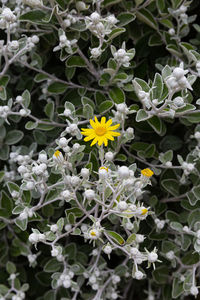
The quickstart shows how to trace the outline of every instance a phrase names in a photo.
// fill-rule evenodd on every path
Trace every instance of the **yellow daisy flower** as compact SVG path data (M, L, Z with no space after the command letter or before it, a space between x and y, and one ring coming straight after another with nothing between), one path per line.
M154 172L148 168L141 170L141 174L144 176L149 178L150 177L154 175Z
M108 145L108 140L114 140L114 137L120 136L120 133L118 132L113 132L121 125L119 124L113 126L109 126L112 124L112 119L109 119L106 123L106 118L104 117L101 118L101 122L99 122L95 115L95 121L94 121L90 119L90 124L92 128L84 128L80 129L82 130L81 134L86 136L84 139L85 142L89 141L93 139L93 140L90 146L92 146L97 143L100 147L104 142L105 147L106 146Z

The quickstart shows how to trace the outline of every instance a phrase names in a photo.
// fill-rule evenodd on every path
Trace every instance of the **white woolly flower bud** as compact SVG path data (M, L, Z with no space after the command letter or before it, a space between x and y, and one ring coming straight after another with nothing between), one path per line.
M98 254L98 250L96 249L95 248L92 252L92 256L97 256Z
M141 280L142 279L144 275L143 272L140 271L136 271L135 273L135 277L137 280Z
M183 78L185 73L183 69L179 67L176 67L173 71L173 73L174 77L178 80L182 78Z
M113 275L112 278L112 283L115 284L119 283L120 281L120 277L117 275Z
M110 245L106 245L103 249L104 253L109 255L112 251L112 247Z
M122 211L126 210L128 206L129 205L125 202L127 201L120 201L117 205L118 209Z
M89 169L85 168L82 168L81 171L81 176L85 179L87 179L89 177L89 173L90 173Z
M39 41L39 37L37 35L33 35L31 38L32 43L37 44Z
M70 231L72 228L71 224L66 224L64 228L66 232Z
M63 137L59 139L59 146L62 147L66 147L68 144L68 142L66 138L64 137Z
M28 257L28 259L31 264L35 262L37 258L37 255L34 254L30 254L26 257Z
M190 289L190 293L195 296L197 296L199 292L197 287L193 285Z
M63 281L63 285L65 288L69 288L71 285L71 280L70 279L66 279Z
M183 229L184 232L188 233L190 230L188 226L184 226Z
M115 25L118 21L114 15L111 15L106 18L107 22L111 24L111 25Z
M136 241L137 243L141 243L144 242L145 237L143 236L145 235L137 234L136 235Z
M166 167L171 167L172 166L172 162L171 161L167 161L165 164Z
M140 253L138 249L135 247L131 247L130 250L130 254L134 257L135 257Z
M39 242L40 240L41 242L46 240L45 235L40 233L38 235Z
M89 282L92 283L96 283L97 280L95 275L91 275L89 279Z
M119 177L122 177L120 178L125 179L129 177L130 176L130 172L128 167L124 166L120 166L122 167L119 167L118 172Z
M94 48L93 48L89 51L91 52L91 56L94 58L98 58L102 53L102 50L98 47Z
M118 58L122 58L126 55L126 51L123 49L119 49L116 53L116 57Z
M19 166L18 169L17 169L20 174L23 174L27 172L27 168L26 167L22 165L23 166Z
M133 230L134 226L131 222L128 222L125 224L125 228L128 230Z
M174 104L178 107L180 107L184 105L184 101L182 97L178 96L179 97L176 97L173 101Z
M15 100L16 100L17 103L21 103L23 100L22 96L18 95L20 96L17 96Z
M58 231L58 227L57 224L54 224L50 226L50 230L53 232L54 232Z
M129 111L126 104L124 103L119 103L121 104L117 104L116 107L117 111L121 112L119 113L127 114Z
M99 289L99 285L96 283L92 285L92 289L95 290L95 291Z
M171 36L175 35L175 31L174 28L170 28L168 31L168 32Z
M128 127L126 130L126 132L128 135L128 137L133 138L134 136L134 129L132 127Z
M51 256L54 257L55 257L59 255L59 250L55 247L53 247L51 251Z
M40 153L38 159L40 162L45 163L47 162L47 155L44 153Z
M95 197L95 192L93 190L89 189L84 192L85 197L89 200L93 200Z
M112 161L114 159L114 155L113 152L110 151L105 154L105 159L108 161Z
M71 198L71 192L69 190L65 190L61 192L61 197L65 199L63 200L67 200Z
M138 96L142 99L144 99L149 96L149 94L143 91L139 91Z
M116 292L112 292L111 295L111 299L115 300L118 299L118 294Z
M36 187L35 186L34 182L30 181L26 183L26 186L27 190L32 190Z
M17 50L19 47L19 42L17 40L13 40L10 44L11 45L9 45L12 50Z
M71 115L72 113L70 109L65 109L63 113L66 117L72 116Z
M73 150L76 151L78 151L80 147L80 144L79 143L75 143L73 146Z
M170 250L172 251L170 251L166 253L166 258L170 260L173 260L175 257L174 251Z
M29 112L28 111L24 109L20 109L19 112L20 116L23 116L24 117L29 115Z
M72 176L71 179L71 184L74 186L76 186L80 184L80 178L77 176Z
M18 218L19 220L23 220L27 219L28 215L26 211L24 210L25 211L21 212Z
M67 37L63 34L64 35L60 35L59 39L61 43L65 43L67 39Z
M200 138L200 132L198 130L197 132L195 132L194 136L198 141Z
M158 257L157 253L153 252L152 252L148 253L148 254L147 258L150 263L155 263L153 262L157 261Z
M165 221L162 220L158 222L157 223L156 225L158 229L163 229L165 224Z
M78 1L76 4L76 8L78 11L82 11L87 9L86 6L86 4L82 1Z
M11 9L6 7L6 8L3 9L2 14L1 14L4 19L8 22L14 22L16 19L16 17L11 10Z
M71 21L69 19L65 19L63 22L64 27L66 28L71 26Z
M32 244L33 242L33 244L38 242L39 241L39 237L37 233L32 233L31 235L30 233L29 240Z
M20 194L20 193L16 191L12 191L11 196L14 198L18 198Z
M185 5L181 5L179 9L179 10L181 13L185 13L187 11L187 7Z
M96 12L93 12L90 16L91 20L95 23L98 23L100 19L100 15Z

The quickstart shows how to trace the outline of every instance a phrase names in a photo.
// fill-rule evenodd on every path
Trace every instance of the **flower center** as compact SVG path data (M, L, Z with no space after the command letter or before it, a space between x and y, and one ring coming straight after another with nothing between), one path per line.
M100 167L100 169L103 169L107 171L108 173L108 168L106 167Z
M104 127L99 127L95 129L95 133L99 136L101 136L105 134L106 132L106 128Z
M143 209L142 210L142 215L144 215L149 211L145 208Z
M61 153L58 149L54 154L56 156L54 157L59 157Z
M91 236L96 236L96 233L93 231L90 232Z

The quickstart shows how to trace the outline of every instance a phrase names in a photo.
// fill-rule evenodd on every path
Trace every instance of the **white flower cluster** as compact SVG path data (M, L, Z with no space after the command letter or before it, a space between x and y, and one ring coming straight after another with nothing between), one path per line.
M33 244L37 244L39 242L44 242L46 239L45 234L40 233L38 230L34 229L32 229L33 233L32 232L29 236L29 242Z
M66 35L64 31L62 30L60 30L59 33L59 45L55 47L54 47L53 51L55 52L60 50L64 48L67 53L72 54L73 54L73 47L77 46L76 45L77 41L76 39L69 40Z
M0 15L0 27L1 29L5 29L7 26L8 23L9 25L15 22L16 20L16 16L13 11L9 8L8 7L4 7Z
M14 300L21 300L25 299L25 293L21 291L18 291L16 295L13 295L11 299Z
M43 3L42 0L23 0L24 4L25 4L31 7L36 8L42 8L43 7Z
M57 285L58 287L63 286L65 288L70 288L72 284L72 279L74 276L74 272L70 270L66 270L66 271L62 273L57 281Z
M187 9L187 5L186 7L183 3L183 5L181 5L178 9L173 12L175 16L179 17L183 24L188 24L188 15L186 13Z
M117 50L112 44L111 47L111 52L114 58L117 63L118 67L122 66L127 67L131 66L130 65L130 62L133 58L135 54L135 50L133 49L129 49L131 50L126 51L126 45L124 41L121 48Z
M165 220L161 220L157 218L155 220L156 228L159 230L163 229L165 225L166 221Z
M195 164L191 163L183 162L182 165L183 171L184 169L184 174L187 176L188 175L192 172L193 172L195 168Z
M165 80L168 87L171 92L174 93L178 91L186 88L192 90L192 88L190 84L185 75L188 73L188 70L184 70L182 66L182 65L179 67L174 68L174 69L171 75L167 77L166 78Z
M104 40L105 35L106 35L110 34L113 28L115 28L115 25L118 21L113 14L106 17L102 17L98 12L93 12L88 18L87 16L85 20L86 24L86 27L95 35L102 41L103 38ZM102 46L102 43L101 44Z
M5 105L6 106L0 106L0 117L4 119L7 119L7 117L11 112L11 108L9 106Z

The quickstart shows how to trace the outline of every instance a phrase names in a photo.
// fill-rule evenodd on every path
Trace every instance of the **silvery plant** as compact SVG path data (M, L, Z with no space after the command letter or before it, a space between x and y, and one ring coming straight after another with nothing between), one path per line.
M200 26L197 16L200 9L200 1L172 0L1 0L0 17L1 36L0 41L0 182L0 300L104 300L108 299L145 300L198 299L200 283L200 100Z

